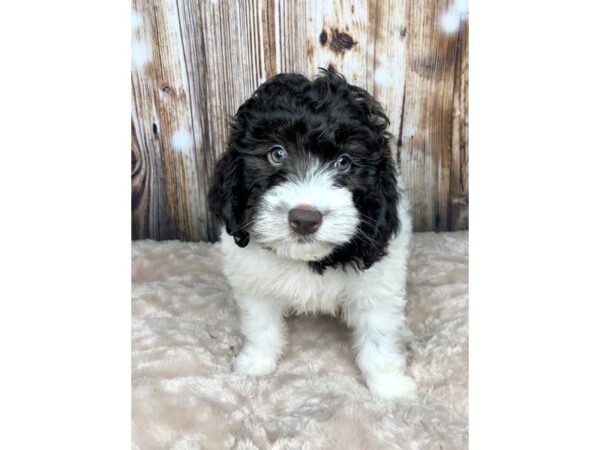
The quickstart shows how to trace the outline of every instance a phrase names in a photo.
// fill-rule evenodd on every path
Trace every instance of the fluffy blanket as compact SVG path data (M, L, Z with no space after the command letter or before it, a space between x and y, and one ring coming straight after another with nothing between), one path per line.
M355 364L348 329L334 318L303 316L290 319L289 345L274 374L261 378L231 373L231 365L242 343L235 306L228 286L220 270L220 244L140 241L132 243L132 446L137 449L451 449L467 448L468 443L468 233L420 233L414 235L408 275L408 321L414 334L409 344L409 368L418 385L419 400L416 404L404 403L390 404L371 396Z

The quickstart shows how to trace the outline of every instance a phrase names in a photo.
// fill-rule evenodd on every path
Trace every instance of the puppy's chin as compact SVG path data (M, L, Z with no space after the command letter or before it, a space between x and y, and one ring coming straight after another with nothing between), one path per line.
M322 260L333 252L336 245L309 238L307 239L303 238L293 239L293 238L286 242L279 242L276 244L271 243L266 247L275 253L278 257L306 262L317 261Z

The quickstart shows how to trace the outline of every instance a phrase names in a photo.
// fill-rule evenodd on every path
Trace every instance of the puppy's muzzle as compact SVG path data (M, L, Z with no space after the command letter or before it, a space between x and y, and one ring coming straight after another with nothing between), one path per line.
M318 230L322 223L322 212L311 206L301 204L290 210L288 214L288 221L292 230L297 233L303 235L313 234Z

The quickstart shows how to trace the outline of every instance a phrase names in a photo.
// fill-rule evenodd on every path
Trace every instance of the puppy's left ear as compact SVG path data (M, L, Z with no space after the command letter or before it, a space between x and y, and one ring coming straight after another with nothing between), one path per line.
M380 163L379 167L372 175L372 187L369 191L358 195L356 199L358 207L362 214L361 221L359 227L363 239L358 239L358 250L362 269L366 269L386 255L389 242L396 234L401 226L399 216L398 206L400 195L397 179L396 167L389 152L385 150L386 155Z
M243 162L242 158L231 150L227 150L220 158L216 164L212 182L208 197L210 210L214 213L218 220L224 223L228 234L232 235L237 245L241 247L247 246L249 242L249 234L244 229L245 203L242 186Z
M353 86L351 88L355 103L360 105L365 118L376 137L377 157L376 165L368 177L371 187L368 191L358 196L359 208L365 218L359 226L363 235L367 238L358 245L363 268L368 268L387 254L388 243L399 230L400 225L398 206L401 193L399 188L397 168L390 147L391 134L387 131L389 120L380 104L367 92L360 88Z

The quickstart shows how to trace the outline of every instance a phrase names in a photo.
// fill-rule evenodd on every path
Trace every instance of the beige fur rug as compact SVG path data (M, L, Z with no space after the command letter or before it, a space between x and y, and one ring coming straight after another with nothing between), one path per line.
M289 346L275 373L262 379L231 373L230 368L241 344L235 307L228 287L219 268L219 244L139 241L132 244L132 427L133 447L137 449L451 449L468 448L468 232L456 233L422 233L414 235L408 281L408 320L414 335L410 345L409 368L417 382L420 398L417 404L390 404L372 397L363 382L353 359L348 330L336 320L324 317L298 317L290 320Z

